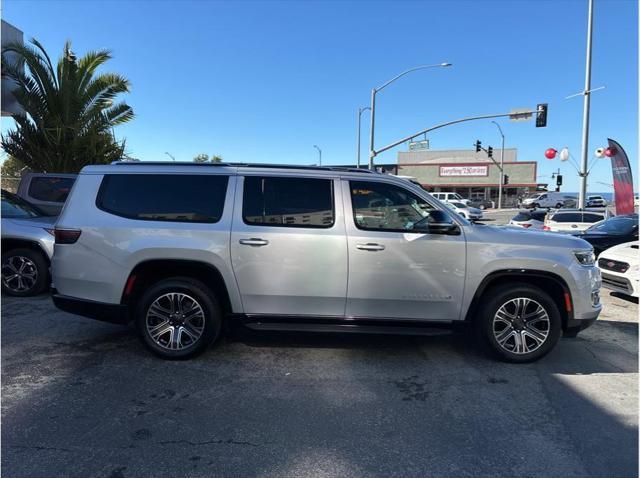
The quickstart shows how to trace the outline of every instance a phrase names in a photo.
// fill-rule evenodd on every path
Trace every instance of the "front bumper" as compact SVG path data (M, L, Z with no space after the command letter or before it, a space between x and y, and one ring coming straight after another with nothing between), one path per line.
M54 293L52 297L55 306L61 310L77 315L97 320L111 323L124 325L129 322L129 313L127 305L106 303L81 299Z

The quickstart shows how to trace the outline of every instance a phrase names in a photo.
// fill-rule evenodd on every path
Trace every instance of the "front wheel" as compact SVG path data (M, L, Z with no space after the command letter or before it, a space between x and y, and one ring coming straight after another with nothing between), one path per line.
M556 209L561 209L563 205L562 203L557 203L556 205Z
M502 288L496 288L490 291L486 299L485 305L478 318L477 325L481 340L490 350L493 354L506 361L519 363L537 360L551 351L561 336L561 319L559 310L555 303L547 293L537 287L526 284L515 284Z
M142 296L136 309L136 326L144 344L155 354L166 359L184 359L193 357L203 352L218 337L221 328L222 314L216 298L206 286L199 281L188 278L173 278L158 282L149 288Z

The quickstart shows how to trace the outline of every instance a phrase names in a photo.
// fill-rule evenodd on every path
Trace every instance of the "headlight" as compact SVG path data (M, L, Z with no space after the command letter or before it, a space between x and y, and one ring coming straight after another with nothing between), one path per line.
M574 256L575 254L576 259L581 265L586 266L591 266L595 264L595 256L594 251L590 250L588 251L574 251Z

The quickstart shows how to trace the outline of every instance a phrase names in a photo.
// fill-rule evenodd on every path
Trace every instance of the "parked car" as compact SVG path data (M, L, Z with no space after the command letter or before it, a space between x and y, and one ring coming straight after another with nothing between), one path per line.
M482 345L506 361L523 362L540 358L554 347L562 331L571 336L594 322L602 309L599 300L600 277L591 245L570 235L532 234L510 228L475 226L409 181L373 172L343 168L143 162L88 166L81 172L55 228L56 243L52 266L57 308L96 319L125 324L134 321L145 346L163 358L186 358L202 352L220 335L223 322L242 323L255 330L336 331L416 334L433 325L441 327L467 321L477 328Z
M49 267L54 245L54 224L57 218L53 216L46 216L43 211L15 195L2 189L1 196L1 236L2 248L1 269L2 293L14 296L32 296L41 293L49 286L50 280Z
M609 248L622 243L633 241L638 239L638 214L616 216L597 223L591 226L577 236L587 241L594 247L594 251L596 255Z
M545 231L574 233L586 230L595 223L613 216L608 210L593 210L563 209L547 214L543 228Z
M607 202L602 196L598 195L590 195L592 196L587 196L586 205L586 207L605 207L607 206Z
M512 218L509 223L510 226L520 227L528 229L533 229L542 230L544 225L544 220L549 210L543 209L545 210L525 210L519 211L517 215Z
M559 192L537 192L522 200L521 207L526 208L531 208L535 209L540 208L555 208L559 209L568 206L568 201L569 203L576 198L574 198L563 193Z
M469 204L470 200L463 198L459 194L454 192L441 191L439 192L432 192L431 195L437 199L444 202L456 201L465 204Z
M483 212L479 209L468 206L463 203L455 201L445 201L444 204L452 210L461 216L471 221L481 220L483 217Z
M598 260L598 266L602 272L602 286L613 291L636 297L640 296L640 257L638 249L638 240L631 242L623 243L608 249L601 254Z
M490 200L481 198L471 199L470 201L467 205L478 209L483 210L495 207L494 202Z
M30 172L22 175L16 194L49 215L57 215L59 214L74 183L77 175L71 174L34 173Z

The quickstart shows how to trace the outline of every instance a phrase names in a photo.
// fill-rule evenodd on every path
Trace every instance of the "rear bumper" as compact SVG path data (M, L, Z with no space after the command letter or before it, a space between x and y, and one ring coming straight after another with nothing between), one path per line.
M129 313L127 305L106 303L86 300L54 293L52 297L55 306L61 310L77 315L97 320L112 323L126 325L129 321Z

